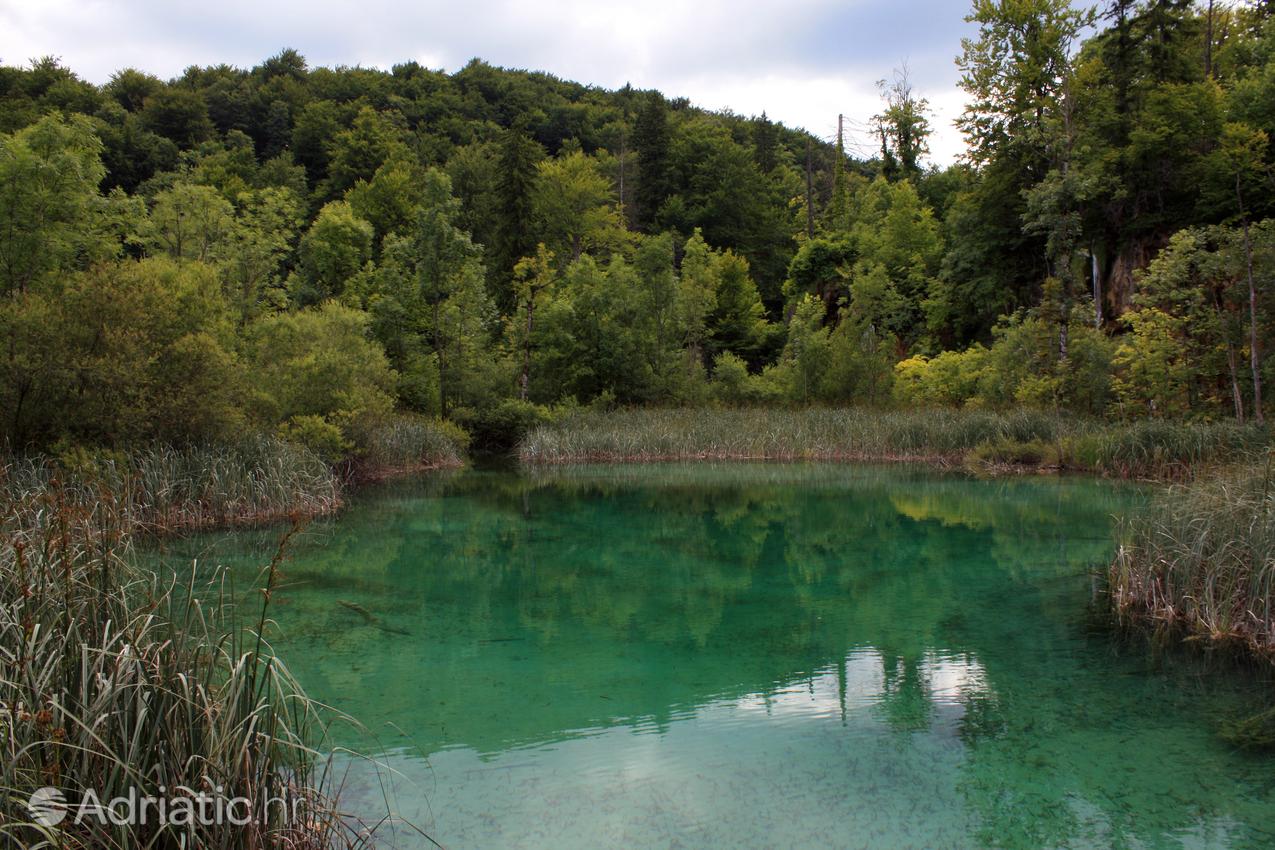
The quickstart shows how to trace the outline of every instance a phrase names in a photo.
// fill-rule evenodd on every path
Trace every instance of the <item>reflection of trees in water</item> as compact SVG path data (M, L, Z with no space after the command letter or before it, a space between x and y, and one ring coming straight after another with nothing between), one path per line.
M528 476L469 474L387 486L363 497L333 526L316 526L284 571L295 586L281 594L282 648L302 679L358 716L431 718L409 733L427 751L459 743L492 754L513 745L554 741L590 728L625 723L657 729L709 706L760 704L768 711L823 712L877 718L893 735L939 738L963 749L961 789L984 827L976 842L1004 846L1061 844L1079 831L1131 835L1134 814L1162 804L1124 800L1130 744L1109 721L1118 709L1085 701L1114 698L1110 688L1074 660L1085 600L1076 575L1110 553L1109 519L1130 496L1089 482L1022 480L981 482L892 468L734 466L559 470ZM414 637L390 637L334 602L353 601ZM1194 828L1201 819L1181 805L1152 821ZM1165 799L1172 800L1181 779L1164 780ZM273 535L261 534L262 561ZM1195 770L1168 757L1172 770Z
M979 654L992 623L959 617L986 604L986 588L1018 585L1016 605L1032 611L1041 604L1019 572L1026 564L1068 575L1109 548L1104 540L1062 552L1069 562L1059 565L1055 541L1069 529L1101 526L1121 497L1107 488L1034 480L988 483L897 468L737 465L558 470L524 477L474 473L387 486L364 497L330 530L319 528L294 552L278 614L289 640L371 657L400 642L334 603L334 596L354 602L431 643L389 650L419 657L439 672L427 689L434 700L462 706L482 687L460 674L478 651L507 671L494 682L519 681L531 698L553 703L556 682L607 695L597 712L572 718L567 729L650 713L656 694L666 714L709 699L751 693L839 664L854 647L879 647L890 666L882 697L904 728L924 722L927 684L918 667L933 648ZM533 739L558 733L529 721L509 730ZM461 717L449 727L448 738L465 735ZM318 675L339 675L319 665Z
M427 751L458 744L493 753L622 722L660 727L711 704L777 703L795 684L830 681L841 715L867 710L897 736L937 736L965 749L962 788L987 828L979 843L1061 843L1081 823L1072 796L1098 807L1082 816L1096 823L1121 824L1118 780L1073 769L1069 753L1042 748L1041 741L1062 740L1094 757L1074 713L1092 679L1072 658L1086 600L1077 575L1110 555L1110 520L1131 494L1091 482L1023 479L987 483L893 468L740 466L558 470L526 476L473 473L386 486L361 497L335 525L315 527L284 569L292 588L279 595L284 656L313 691L341 696L341 707L357 716L429 718L409 733ZM352 600L413 637L393 637L335 603ZM812 703L801 693L783 698L798 712ZM1032 687L1023 665L1042 665ZM1115 755L1101 769L1120 777ZM260 534L261 560L272 535Z

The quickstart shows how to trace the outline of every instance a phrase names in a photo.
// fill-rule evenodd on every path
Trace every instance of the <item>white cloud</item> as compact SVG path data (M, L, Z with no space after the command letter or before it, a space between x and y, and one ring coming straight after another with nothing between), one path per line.
M961 108L953 60L963 31L963 3L944 0L899 3L894 0L743 0L704 0L696 5L670 0L615 5L579 0L535 4L513 0L475 0L465 3L364 0L354 5L326 0L267 2L228 0L215 5L156 0L41 0L0 0L0 60L16 65L42 55L55 55L87 79L100 83L121 67L133 66L169 78L188 66L225 63L249 67L288 45L301 51L313 65L357 64L385 68L408 58L453 72L474 56L498 65L538 69L587 84L655 88L710 108L729 108L744 115L766 112L773 118L831 139L839 112L847 114L851 128L864 124L880 107L875 82L907 60L917 89L934 107L933 159L949 163L960 150L961 140L949 122Z

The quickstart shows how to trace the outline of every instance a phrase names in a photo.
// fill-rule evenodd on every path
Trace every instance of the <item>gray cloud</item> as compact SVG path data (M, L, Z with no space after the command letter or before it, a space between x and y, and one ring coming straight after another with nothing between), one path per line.
M969 27L962 20L967 6L960 0L806 0L734 2L708 0L695 4L669 0L610 6L586 0L562 0L553 4L492 0L459 3L368 0L352 4L323 0L268 2L227 0L217 5L151 0L44 0L40 3L0 0L0 59L14 65L42 55L55 55L89 80L103 82L117 69L132 66L171 78L190 65L224 63L249 67L287 46L300 50L313 65L363 65L384 67L409 59L453 72L474 56L499 65L545 70L562 77L596 85L654 87L711 108L729 107L743 114L761 113L828 137L839 113L847 113L855 127L868 119L880 105L874 83L906 60L918 92L935 106L935 160L950 161L961 144L950 123L960 105L954 58Z

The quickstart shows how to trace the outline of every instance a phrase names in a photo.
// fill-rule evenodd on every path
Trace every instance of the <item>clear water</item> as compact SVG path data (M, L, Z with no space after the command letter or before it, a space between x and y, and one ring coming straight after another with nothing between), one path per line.
M364 491L336 521L314 527L293 548L275 609L274 645L311 694L359 720L366 729L339 728L337 742L374 755L382 767L348 762L347 807L372 816L386 804L448 848L618 848L1275 847L1275 759L1237 752L1217 736L1218 721L1259 704L1265 686L1235 672L1208 671L1122 643L1102 624L1092 576L1113 554L1113 516L1142 499L1137 490L1081 479L974 480L902 467L736 465L582 468L541 474L470 471ZM277 530L204 537L168 544L167 558L224 563L249 588L277 537ZM428 846L407 830L385 833L398 847Z

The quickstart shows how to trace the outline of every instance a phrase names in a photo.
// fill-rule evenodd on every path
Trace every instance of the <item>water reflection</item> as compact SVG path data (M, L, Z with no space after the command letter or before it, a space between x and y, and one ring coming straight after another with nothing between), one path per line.
M399 810L456 847L731 846L1107 846L1113 843L1220 846L1258 838L1273 794L1263 764L1225 750L1202 717L1237 704L1244 682L1195 683L1148 669L1141 658L1113 655L1109 637L1090 630L1090 569L1111 557L1111 516L1141 498L1139 492L1086 480L1019 479L984 482L897 467L729 465L568 469L524 475L469 472L380 488L361 497L337 522L311 530L293 554L279 600L276 644L311 692L365 723L374 737L344 730L341 743L380 753L397 771ZM174 563L209 546L247 583L271 545L271 533L192 540L168 552ZM367 782L368 811L380 804L379 785Z

